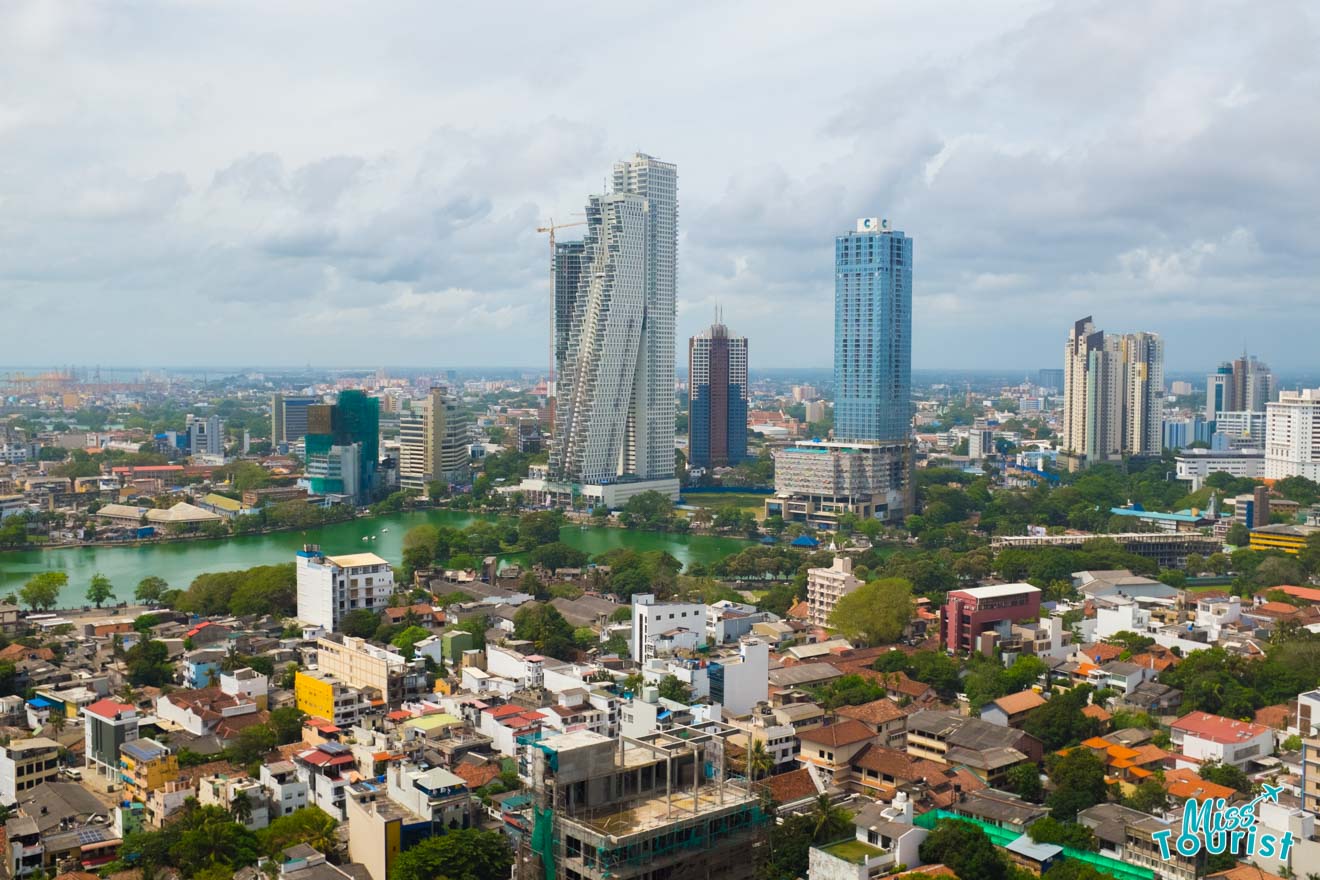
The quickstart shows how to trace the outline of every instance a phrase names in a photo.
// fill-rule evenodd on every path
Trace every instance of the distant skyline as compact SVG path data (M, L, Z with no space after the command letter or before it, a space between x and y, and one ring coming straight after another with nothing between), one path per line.
M1164 336L1169 376L1205 371L1247 349L1285 377L1316 368L1310 331L1320 319L1320 240L1313 228L1320 187L1313 156L1320 151L1320 10L1304 2L843 2L824 11L797 3L731 2L672 7L599 3L572 16L553 6L496 7L444 6L420 2L325 7L314 3L114 6L17 0L0 10L0 78L15 85L0 100L0 359L13 364L332 365L536 366L548 345L551 287L545 221L572 222L613 163L639 149L680 166L677 361L719 304L732 331L749 338L750 367L827 368L833 360L833 239L864 216L884 216L914 239L913 368L1025 371L1061 366L1069 326L1088 313L1106 332L1151 331Z

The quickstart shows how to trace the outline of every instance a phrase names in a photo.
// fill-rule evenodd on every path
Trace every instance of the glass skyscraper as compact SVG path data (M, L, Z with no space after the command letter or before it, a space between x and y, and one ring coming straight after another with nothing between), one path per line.
M836 238L835 263L835 439L860 442L905 441L910 437L912 417L911 386L912 239L900 231L890 229L888 221L875 218L858 219L856 230Z

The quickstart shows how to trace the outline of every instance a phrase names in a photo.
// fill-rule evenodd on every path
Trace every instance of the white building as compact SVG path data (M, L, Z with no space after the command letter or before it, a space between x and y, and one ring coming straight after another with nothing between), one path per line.
M1264 476L1265 458L1263 449L1246 448L1220 451L1196 448L1182 450L1175 458L1177 479L1189 481L1193 492L1199 490L1208 476L1214 473L1226 473L1236 478L1260 479Z
M1065 382L1064 415L1061 440L1062 450L1076 462L1085 463L1117 459L1125 454L1138 455L1160 454L1163 442L1163 339L1152 333L1108 334L1096 329L1089 315L1073 324L1065 351Z
M260 770L259 781L267 795L272 815L277 817L288 815L308 805L309 784L298 776L295 766L290 761L278 761L273 763L263 764Z
M186 428L189 439L189 452L194 455L224 456L224 422L216 415L202 417L188 414L186 418Z
M1218 414L1212 439L1212 447L1217 450L1264 449L1267 417L1264 409L1257 411L1225 411Z
M1297 475L1315 481L1320 481L1320 389L1305 389L1298 391L1281 391L1278 401L1268 403L1266 411L1265 478L1271 481Z
M1180 718L1170 726L1172 744L1180 755L1176 759L1178 768L1197 769L1201 763L1213 761L1244 768L1248 763L1271 755L1275 747L1275 735L1272 729L1264 725L1227 718L1200 711L1194 711Z
M676 497L674 441L674 347L677 234L676 167L640 153L614 166L613 193L591 196L586 210L587 228L577 272L556 274L556 312L572 316L556 355L562 369L556 386L554 440L550 461L548 494L572 496L577 486L635 481Z
M395 587L393 573L387 561L371 553L360 553L329 557L323 554L317 545L305 545L296 558L298 618L303 622L331 631L337 630L344 615L353 610L364 609L377 613L387 606Z
M201 778L197 784L197 800L202 806L211 805L220 807L229 812L236 800L241 797L246 799L250 808L250 815L244 825L250 832L267 827L270 820L270 813L266 790L260 781L244 776L230 777L222 775L214 775Z
M467 416L459 402L440 388L432 388L426 397L412 403L412 409L400 414L400 442L399 481L402 488L424 492L428 482L437 481L453 484L467 482L470 476Z
M631 649L633 661L642 662L656 655L655 641L662 634L678 628L685 628L704 635L706 627L706 605L699 603L657 603L653 594L637 594L633 596Z
M835 557L830 568L808 568L806 590L810 623L817 626L827 626L838 601L862 585L862 581L852 574L853 558L841 555Z
M802 522L819 528L835 528L841 514L851 514L862 519L898 519L905 515L908 504L910 449L906 442L881 443L806 441L775 451L775 494L765 500L765 514L781 516L785 521Z

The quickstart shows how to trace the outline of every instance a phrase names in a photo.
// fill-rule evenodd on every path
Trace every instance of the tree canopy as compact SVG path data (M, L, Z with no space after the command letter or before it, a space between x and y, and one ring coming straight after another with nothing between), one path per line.
M887 578L866 583L841 598L836 605L830 618L830 624L844 636L873 645L893 643L901 637L913 614L914 604L911 582L901 578Z

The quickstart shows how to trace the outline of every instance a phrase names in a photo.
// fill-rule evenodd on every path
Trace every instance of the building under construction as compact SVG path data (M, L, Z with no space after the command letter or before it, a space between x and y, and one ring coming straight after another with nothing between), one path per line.
M698 728L677 728L642 739L610 738L584 730L562 734L527 744L526 766L535 798L532 832L520 846L519 877L526 880L754 880L765 856L772 817L761 797L745 780L726 778L721 737Z

